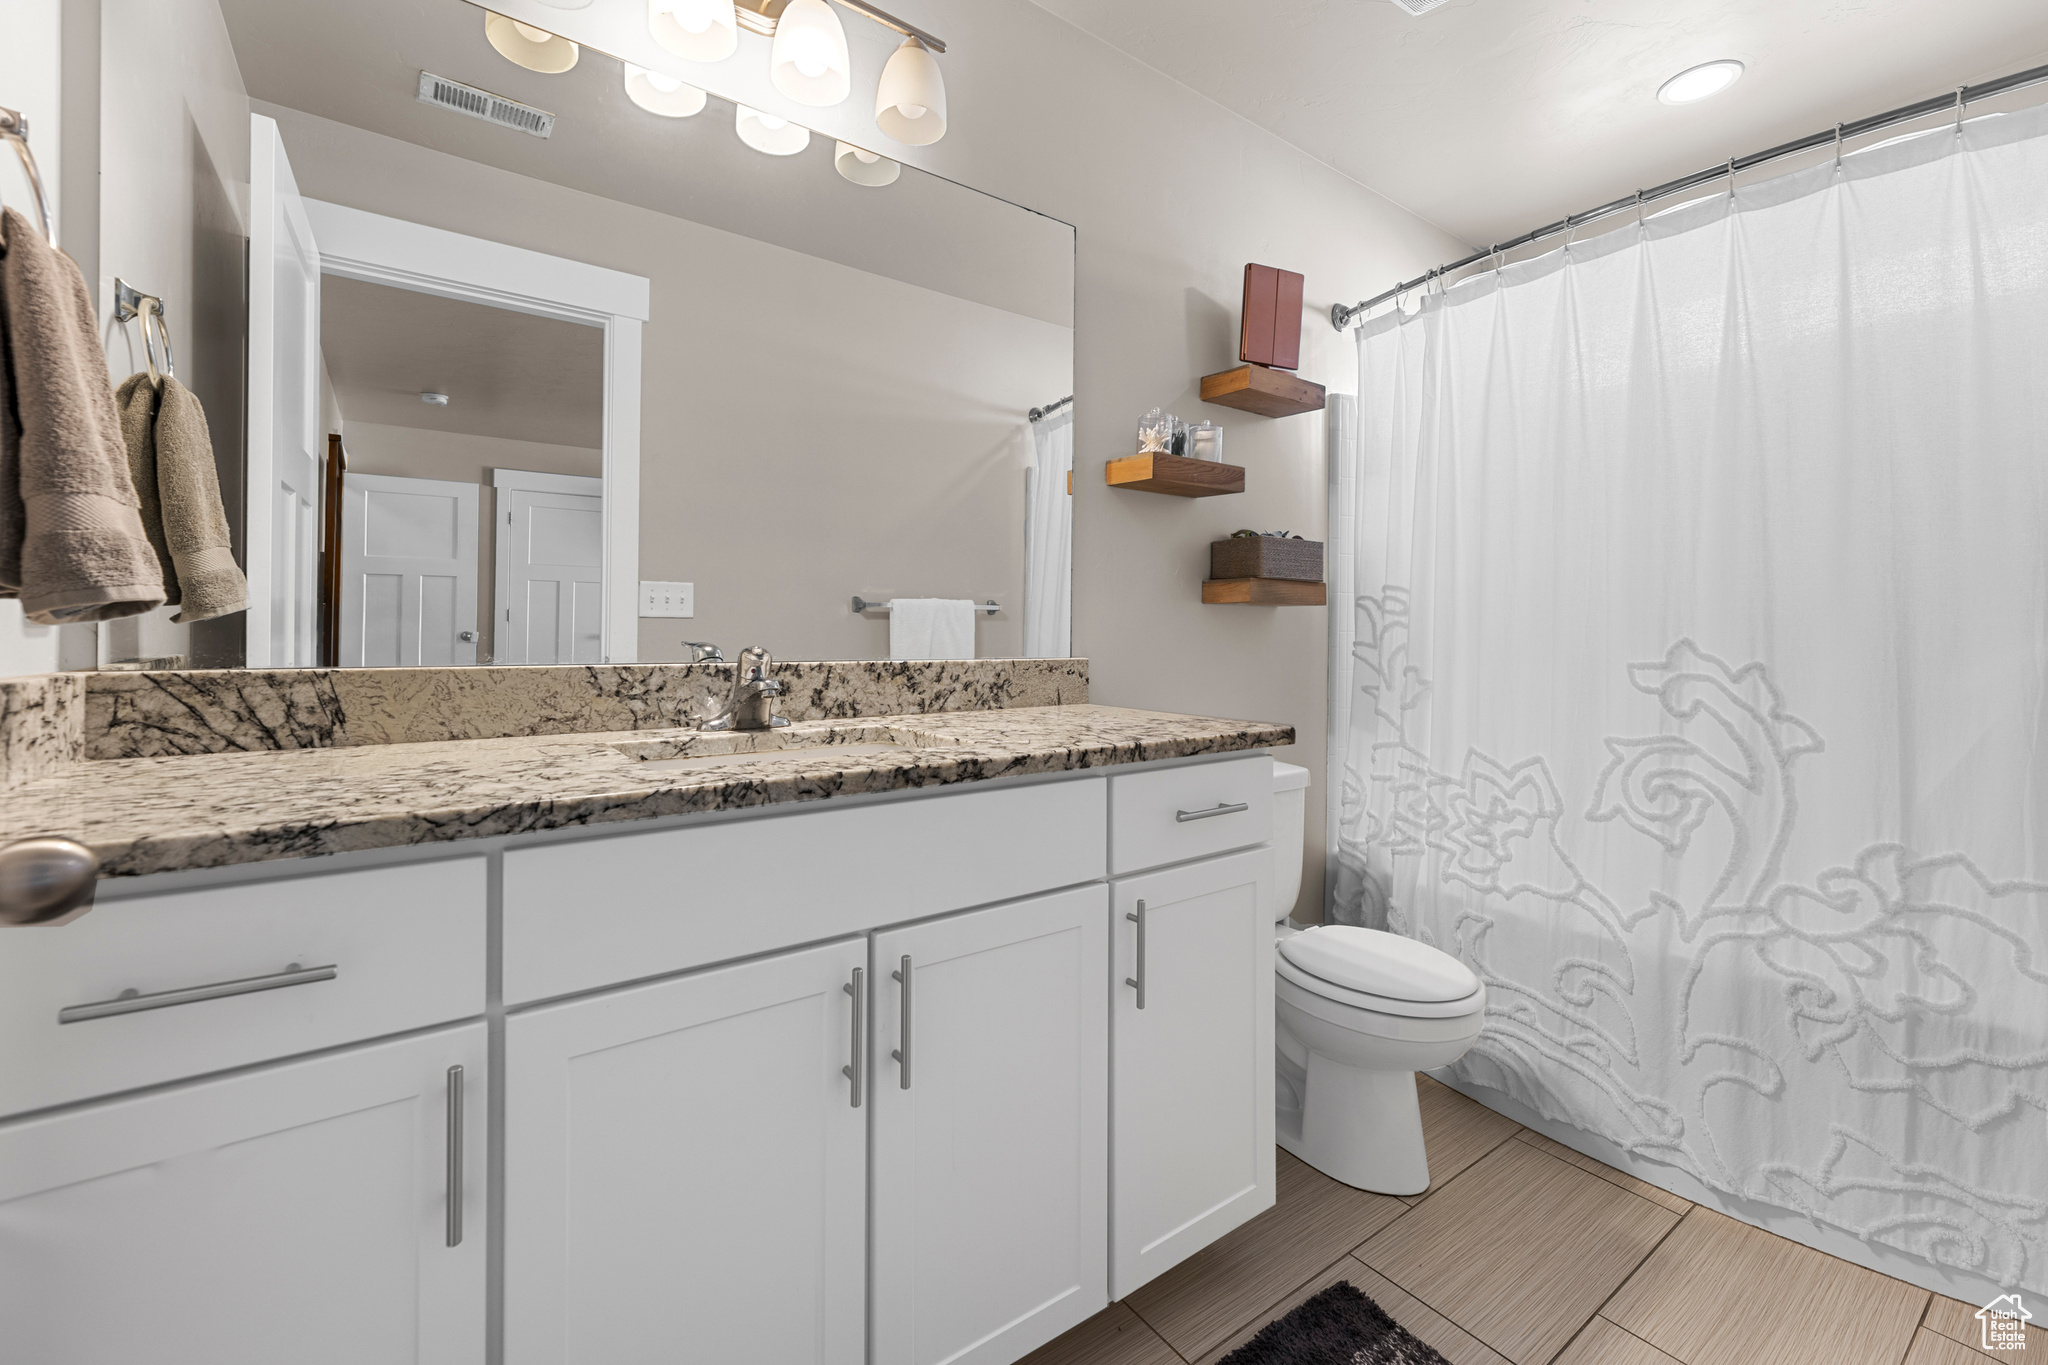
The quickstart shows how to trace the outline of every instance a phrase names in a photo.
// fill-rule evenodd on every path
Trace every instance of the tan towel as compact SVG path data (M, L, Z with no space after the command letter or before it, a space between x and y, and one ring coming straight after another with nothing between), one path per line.
M115 394L132 480L139 498L141 521L161 567L167 604L183 606L173 621L194 623L247 609L247 584L232 555L229 530L220 495L212 446L203 408L191 391L173 377L163 377L160 390L142 373L124 381Z
M90 302L76 264L47 243L18 211L0 209L0 596L19 597L28 619L44 624L116 618L145 612L165 600L160 570L142 526Z

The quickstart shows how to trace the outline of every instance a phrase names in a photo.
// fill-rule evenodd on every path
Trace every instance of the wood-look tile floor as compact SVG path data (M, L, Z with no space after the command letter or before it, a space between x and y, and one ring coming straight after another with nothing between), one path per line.
M1330 1284L1347 1279L1455 1365L1983 1365L1996 1357L1978 1352L1976 1310L1694 1205L1545 1138L1424 1077L1418 1079L1433 1185L1422 1197L1399 1199L1356 1191L1281 1152L1277 1206L1024 1360L1023 1365L1214 1365L1271 1321ZM2048 1332L2028 1328L2029 1350L2048 1350Z

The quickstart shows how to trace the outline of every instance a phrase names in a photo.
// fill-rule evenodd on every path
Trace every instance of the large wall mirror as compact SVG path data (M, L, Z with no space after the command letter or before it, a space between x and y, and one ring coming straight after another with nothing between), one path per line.
M228 0L223 6L259 125L252 173L248 465L239 491L253 591L247 663L275 667L687 661L693 643L766 646L778 659L890 659L897 598L972 600L972 642L947 657L1059 657L1070 653L1074 231L1066 223L645 73L586 46L575 69L537 84L490 52L476 8L379 0L339 8ZM517 97L538 88L555 123L545 141L434 105L431 75ZM531 178L531 213L469 213L457 187L422 169L421 148ZM390 84L389 36L397 32L417 90L379 91L357 111L320 99L284 103L309 68ZM541 272L585 270L595 291L640 289L645 304L603 302L517 281L520 260ZM185 654L186 642L167 621L126 628L138 654ZM401 269L378 255L411 224L424 234ZM463 277L496 244L505 252L487 288ZM276 140L266 166L262 124Z

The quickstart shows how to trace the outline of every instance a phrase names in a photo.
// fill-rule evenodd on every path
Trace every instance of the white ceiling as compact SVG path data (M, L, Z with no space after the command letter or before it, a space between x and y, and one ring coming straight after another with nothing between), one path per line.
M1457 0L1414 18L1386 0L1036 0L1041 6L1238 113L1477 247L1704 167L1856 118L2048 60L2048 2L2033 0ZM1748 63L1747 75L1725 94L1690 106L1663 106L1654 96L1663 80L1690 66L1728 56Z
M595 449L602 445L603 333L598 328L334 276L324 276L321 294L321 352L346 423L364 422ZM446 393L447 407L429 406L418 396L424 392Z

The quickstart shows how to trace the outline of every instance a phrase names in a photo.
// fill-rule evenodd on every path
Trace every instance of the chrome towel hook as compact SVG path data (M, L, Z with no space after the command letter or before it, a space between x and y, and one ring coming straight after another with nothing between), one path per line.
M45 925L64 921L90 908L98 880L99 860L91 849L69 838L37 837L15 841L0 848L0 925L20 926Z
M152 384L160 384L162 378L175 376L175 365L162 302L159 297L143 293L120 278L116 278L116 319L124 323L142 317L146 364ZM152 320L156 329L156 337L151 336ZM160 345L162 359L160 364L157 353Z

